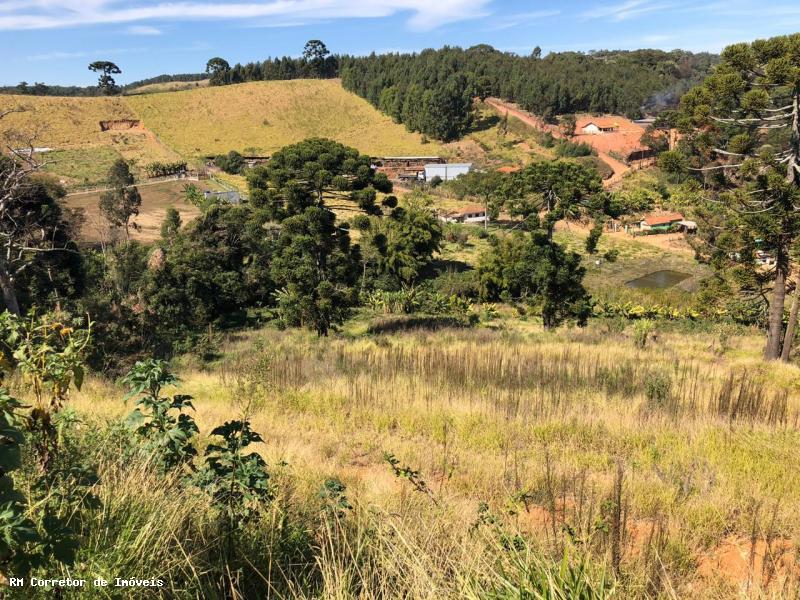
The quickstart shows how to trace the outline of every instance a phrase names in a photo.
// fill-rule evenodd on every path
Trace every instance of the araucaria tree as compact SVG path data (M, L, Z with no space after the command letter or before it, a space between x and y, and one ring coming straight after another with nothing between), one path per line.
M138 190L134 185L134 179L127 162L122 159L118 159L109 170L108 182L111 189L101 195L99 202L100 211L113 227L117 228L124 227L126 240L130 239L129 231L132 226L136 230L139 226L130 220L139 214L139 208L141 204L141 197Z
M544 327L550 328L571 320L584 326L590 313L590 298L582 283L585 270L577 253L566 251L553 238L556 221L588 214L597 218L608 210L609 199L595 170L575 163L564 161L539 161L531 164L505 181L499 198L509 215L522 218L514 233L501 238L492 239L492 248L481 257L478 271L482 298L491 301L500 300L523 303L540 312Z
M230 65L225 59L219 57L215 57L208 60L205 71L210 75L210 85L224 85L229 83Z
M788 358L793 335L784 335L785 300L789 281L795 267L793 258L800 243L800 34L731 45L722 53L722 62L714 73L682 99L680 125L685 135L680 149L689 156L688 170L703 184L705 201L698 209L699 215L714 227L707 227L703 253L716 264L733 266L748 276L750 292L761 295L768 304L766 359ZM787 328L793 333L797 310ZM767 294L759 283L766 283Z
M121 74L121 69L115 63L108 61L95 61L88 65L89 70L100 74L98 81L98 86L104 95L111 95L116 94L119 90L112 75Z
M326 206L347 211L360 211L369 214L377 214L381 211L376 204L377 192L391 192L392 186L385 174L377 173L371 168L371 161L368 156L359 154L357 150L328 139L310 138L299 143L285 147L275 153L266 165L254 169L247 175L251 203L256 207L265 209L272 220L281 221L288 217L300 214L307 208L314 206ZM342 201L351 201L354 206Z
M315 330L319 336L326 335L334 325L342 322L357 299L358 266L360 262L360 256L356 248L351 248L348 231L335 223L335 214L325 207L315 206L304 209L303 213L284 220L271 266L271 275L279 289L277 297L279 315L284 324L290 326L304 326Z

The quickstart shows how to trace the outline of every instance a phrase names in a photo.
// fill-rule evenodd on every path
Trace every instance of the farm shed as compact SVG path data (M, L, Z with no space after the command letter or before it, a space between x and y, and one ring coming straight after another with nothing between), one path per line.
M472 168L472 163L451 163L449 164L425 164L424 169L425 180L429 182L435 177L440 177L442 181L449 181L466 174L470 172Z
M438 219L446 223L485 223L489 221L485 207L478 204L470 204L456 210L440 214Z
M392 156L388 157L372 157L372 167L376 172L385 174L391 180L411 180L424 178L424 173L425 165L430 164L441 164L445 162L441 157L435 156Z
M640 223L640 230L645 231L649 231L653 230L666 232L676 225L684 221L683 215L679 213L651 213L644 218Z

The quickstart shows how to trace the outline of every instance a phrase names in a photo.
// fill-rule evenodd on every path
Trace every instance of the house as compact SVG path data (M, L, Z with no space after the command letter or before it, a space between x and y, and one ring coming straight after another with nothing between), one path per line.
M627 163L649 160L654 157L653 151L642 143L642 138L646 130L643 126L620 115L609 115L596 117L587 116L578 119L576 126L576 134L571 140L576 143L585 143L591 145L599 154L607 154L620 159ZM658 131L657 135L667 135Z
M490 220L487 214L486 209L483 205L475 204L470 204L455 210L440 214L438 219L446 223L486 223Z
M449 181L466 174L470 172L472 168L472 163L451 163L447 164L426 164L424 167L424 175L425 181L430 182L433 178L438 177L443 181Z
M498 172L504 174L511 174L517 172L521 170L521 166L511 165L503 166L497 169Z
M683 215L679 213L651 213L644 218L639 224L640 231L658 231L667 232L674 226L684 221ZM689 224L694 222L685 222Z
M620 123L616 118L610 117L596 117L578 123L577 127L584 135L599 135L605 133L612 133L616 131L620 128Z

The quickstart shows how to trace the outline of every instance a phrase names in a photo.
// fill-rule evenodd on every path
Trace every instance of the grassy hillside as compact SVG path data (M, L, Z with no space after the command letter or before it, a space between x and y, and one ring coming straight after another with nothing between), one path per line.
M1 131L18 130L37 133L37 146L51 147L59 149L108 145L110 136L100 130L99 122L103 120L135 119L136 116L123 98L79 98L0 95L0 111L16 107L23 107L25 112L8 115L3 121Z
M189 90L201 87L209 87L209 79L197 81L174 81L149 84L131 89L124 92L127 96L136 95L158 93Z
M17 131L35 134L35 146L55 149L40 159L47 164L46 169L60 178L69 188L103 183L110 165L116 158L123 157L135 166L140 166L153 161L174 161L180 157L160 142L149 130L139 128L127 130L101 131L100 121L133 119L138 118L124 98L77 98L0 95L0 111L18 107L25 108L24 112L9 114L0 124L0 136Z
M357 148L362 152L375 155L400 154L431 154L439 151L435 144L422 144L420 136L409 132L380 113L363 100L343 89L337 80L297 80L286 81L259 82L222 87L213 87L173 93L135 96L124 99L129 106L162 141L186 157L222 153L234 149L241 152L269 154L283 146L312 136L327 137Z
M756 368L762 339L743 330L702 333L663 329L643 349L636 346L634 328L611 330L604 324L547 332L528 322L495 317L476 330L391 333L391 318L366 313L347 325L346 335L323 340L301 332L251 331L225 342L221 360L198 371L186 363L182 391L195 396L196 416L203 435L244 406L266 442L257 447L274 470L278 498L274 511L289 510L294 523L280 527L309 527L322 545L319 585L304 583L283 598L509 598L550 596L488 594L487 589L534 585L519 571L532 557L505 542L519 534L541 553L558 559L566 549L575 554L585 552L611 573L614 553L620 558L617 598L733 598L740 586L749 585L754 597L795 597L799 579L791 563L800 531L797 449L797 368L777 365ZM112 472L100 477L103 501L133 515L143 530L190 515L197 531L211 510L181 497L133 477L117 479ZM191 532L182 553L169 562L158 541L137 546L144 566L162 564L160 573L205 572L199 533ZM74 398L74 406L91 421L123 416L127 410L119 389L96 379ZM353 509L343 511L344 529L330 533L323 522L299 515L320 513L320 487L330 477L342 481ZM408 480L393 475L382 454L389 452L418 473L429 493L419 493ZM92 558L97 567L112 573L125 560L110 542L99 542ZM283 577L262 554L249 556L255 568L278 581ZM273 533L258 552L278 557L281 544ZM134 508L123 500L130 495L138 499Z

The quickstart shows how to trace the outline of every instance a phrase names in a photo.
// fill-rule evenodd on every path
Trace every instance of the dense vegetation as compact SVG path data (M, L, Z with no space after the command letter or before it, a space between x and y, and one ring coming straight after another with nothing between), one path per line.
M483 45L466 49L446 47L440 50L426 50L418 54L388 54L342 60L341 76L344 87L363 97L409 128L443 139L452 139L463 134L469 123L471 98L494 96L518 103L523 108L548 119L556 115L579 112L616 113L638 118L642 113L676 101L680 94L703 77L715 60L712 55L648 50L629 52L567 53L551 54L543 58L535 55L525 57L499 51Z

